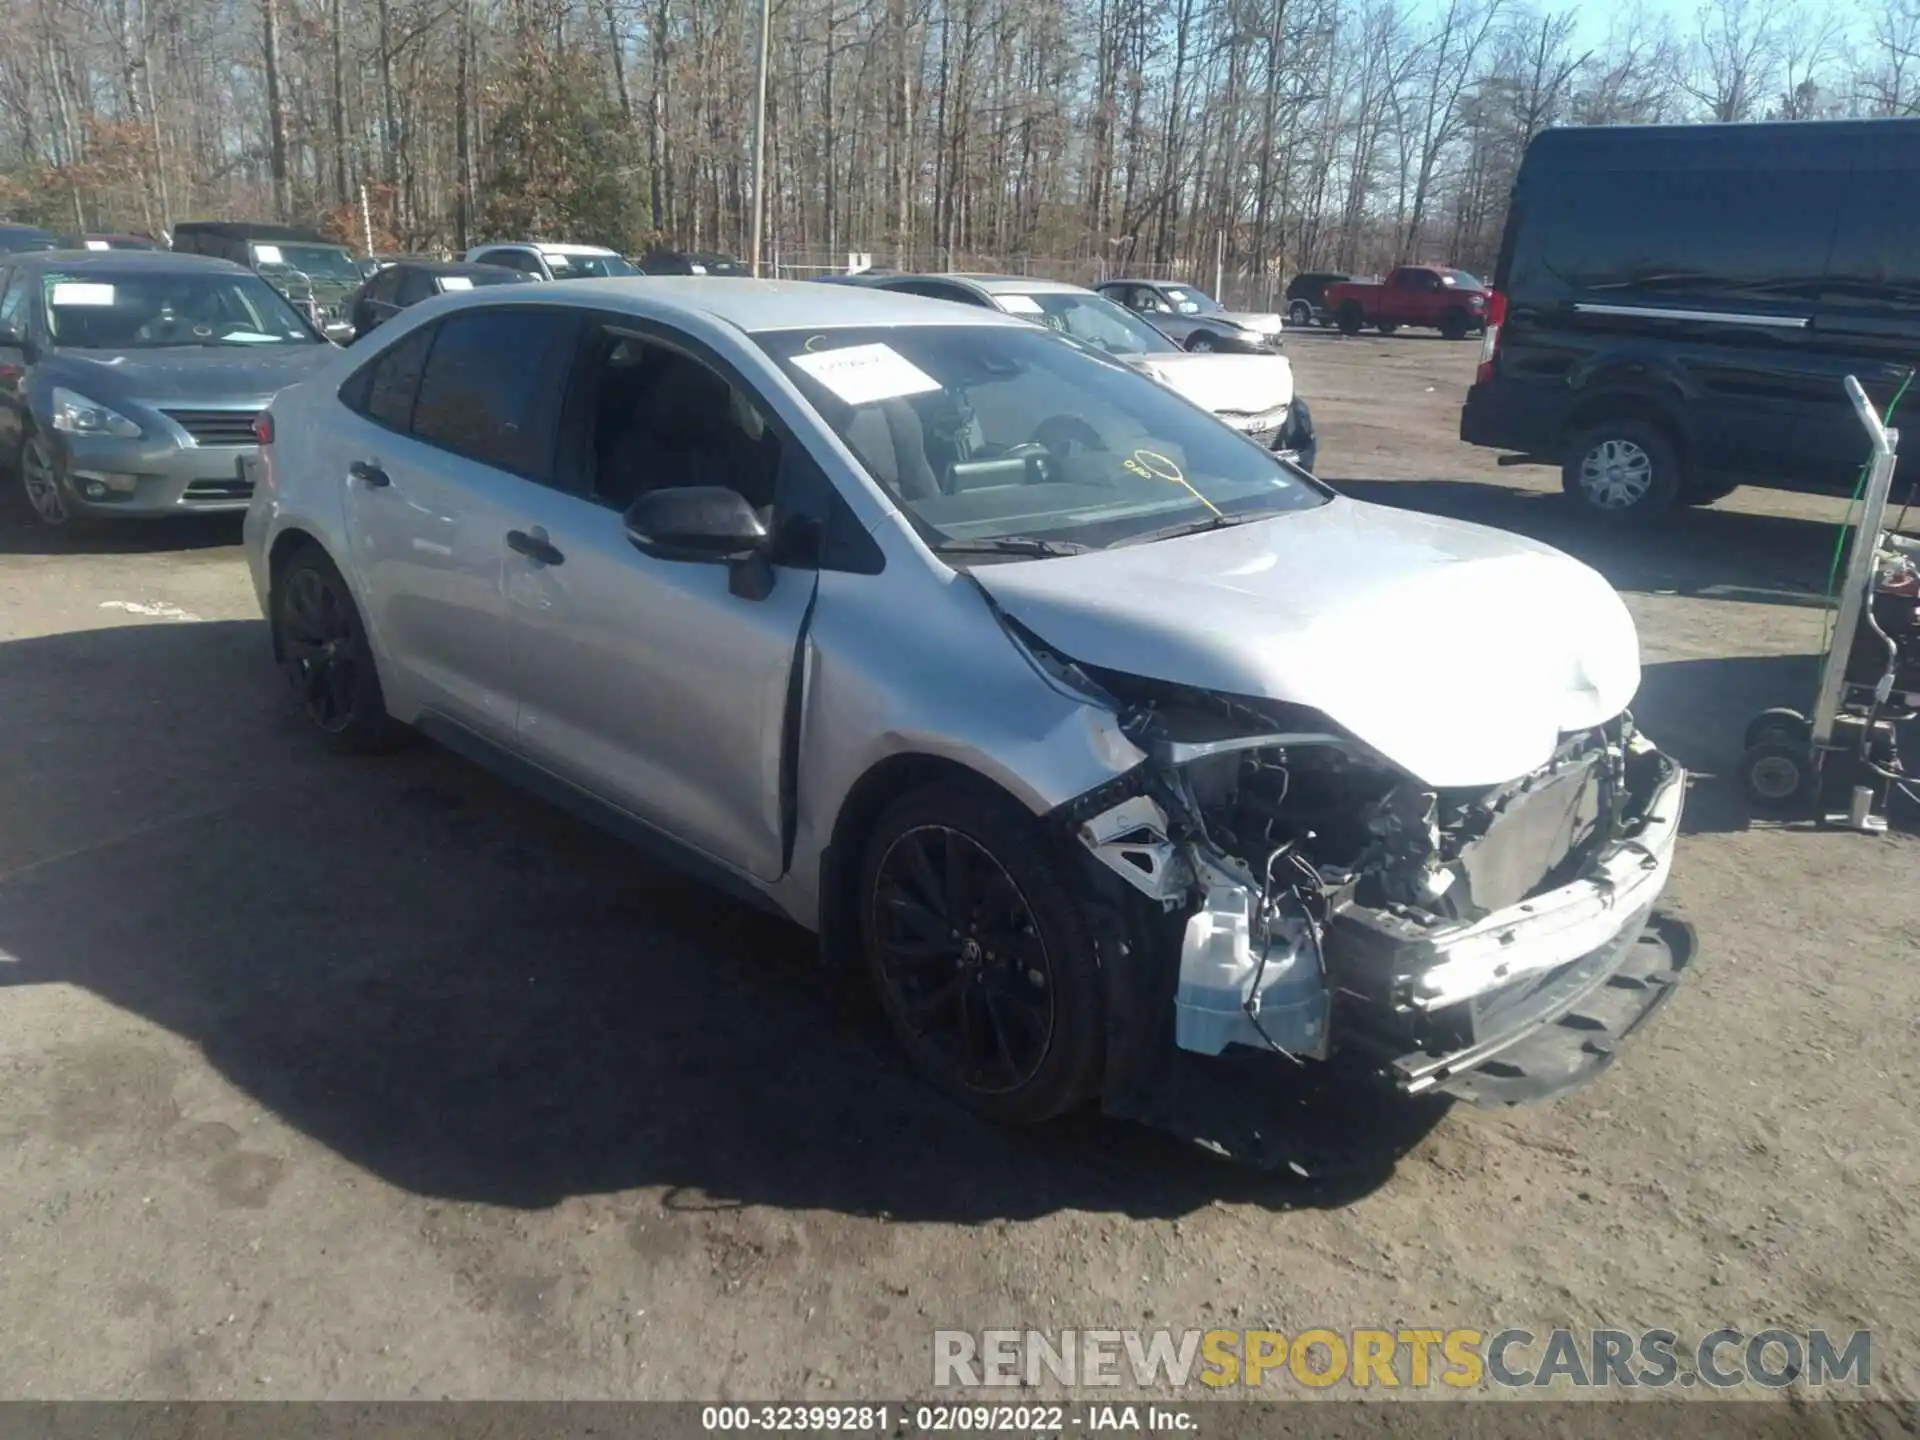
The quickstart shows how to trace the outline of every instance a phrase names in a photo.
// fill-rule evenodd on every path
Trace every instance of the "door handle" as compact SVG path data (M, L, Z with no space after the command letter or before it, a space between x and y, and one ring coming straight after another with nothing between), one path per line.
M390 477L376 461L356 460L351 463L349 469L350 477L361 481L370 488L382 488L391 485Z
M558 565L564 562L564 556L548 539L544 531L537 527L533 533L516 530L509 531L505 537L508 547L516 552L550 566Z

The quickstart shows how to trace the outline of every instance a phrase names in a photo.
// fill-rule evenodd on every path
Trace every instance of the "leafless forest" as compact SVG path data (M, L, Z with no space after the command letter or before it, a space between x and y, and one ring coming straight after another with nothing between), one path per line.
M882 264L1161 268L1211 277L1217 265L1260 286L1303 267L1369 271L1405 258L1489 264L1513 170L1529 136L1551 124L1920 113L1920 0L1873 0L1849 10L1783 0L1713 0L1682 23L1588 0L1595 14L1494 0L773 0L769 157L769 244L788 270L870 250ZM749 211L759 0L0 0L0 214L62 228L162 230L179 218L248 217L315 222L359 243L364 185L376 247L451 246L529 233L639 247L658 237L680 246L744 250Z

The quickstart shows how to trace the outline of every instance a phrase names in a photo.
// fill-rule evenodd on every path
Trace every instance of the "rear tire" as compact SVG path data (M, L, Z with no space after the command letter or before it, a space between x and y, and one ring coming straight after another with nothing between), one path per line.
M1472 321L1465 313L1458 311L1449 311L1441 317L1439 328L1441 335L1449 341L1457 341L1465 338L1472 328Z
M978 783L943 782L908 793L887 809L872 833L862 862L857 899L863 955L883 1009L910 1060L929 1081L965 1107L995 1122L1021 1125L1039 1123L1079 1106L1097 1092L1104 1051L1104 1004L1100 966L1070 885L1031 817L1011 801Z
M345 580L327 555L316 546L306 546L285 561L273 579L272 604L275 650L300 710L328 747L344 753L367 754L388 750L404 740L407 732L387 711L371 646Z
M1357 336L1364 326L1364 314L1359 304L1349 303L1342 307L1338 314L1338 327L1344 336Z
M1289 306L1287 314L1287 323L1294 328L1305 328L1313 321L1313 310L1311 304L1304 300L1294 300Z
M1610 524L1631 525L1650 523L1668 514L1683 491L1683 468L1673 444L1662 430L1643 420L1624 418L1593 423L1573 438L1566 451L1562 469L1563 491L1584 514Z
M1199 353L1213 352L1218 348L1217 343L1212 335L1204 331L1199 331L1190 337L1187 348L1190 352Z

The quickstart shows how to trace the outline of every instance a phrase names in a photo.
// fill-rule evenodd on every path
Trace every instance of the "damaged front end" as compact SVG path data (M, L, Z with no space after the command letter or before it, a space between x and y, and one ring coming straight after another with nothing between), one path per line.
M1284 703L1246 699L1057 662L1110 701L1147 762L1057 812L1098 872L1122 882L1133 921L1109 945L1152 1000L1172 1003L1172 1046L1205 1056L1264 1051L1295 1061L1358 1060L1408 1094L1440 1092L1491 1104L1542 1098L1584 1082L1610 1062L1614 1044L1662 1003L1690 956L1647 929L1670 868L1686 784L1683 770L1637 732L1629 714L1563 738L1544 766L1493 787L1430 787L1314 711ZM1121 1007L1117 1055L1109 1055L1110 1091L1138 1091L1167 1032L1137 1000Z

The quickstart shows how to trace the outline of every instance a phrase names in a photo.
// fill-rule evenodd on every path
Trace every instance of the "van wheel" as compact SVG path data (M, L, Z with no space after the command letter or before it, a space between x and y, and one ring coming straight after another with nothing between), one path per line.
M1075 899L1031 816L983 786L942 782L905 795L883 814L867 846L858 893L864 958L894 1032L918 1069L934 1084L977 1114L1001 1123L1032 1124L1057 1116L1091 1097L1098 1087L1104 1044L1104 1004L1098 960Z
M1641 420L1622 419L1597 423L1578 435L1569 446L1563 464L1563 489L1581 510L1611 523L1630 524L1649 522L1668 513L1682 493L1681 464L1672 444L1658 428Z
M1461 311L1449 311L1440 318L1439 331L1446 340L1455 341L1465 338L1471 328L1471 320Z
M1342 334L1349 336L1358 335L1364 326L1364 315L1359 305L1350 303L1341 308L1338 317L1338 326Z

